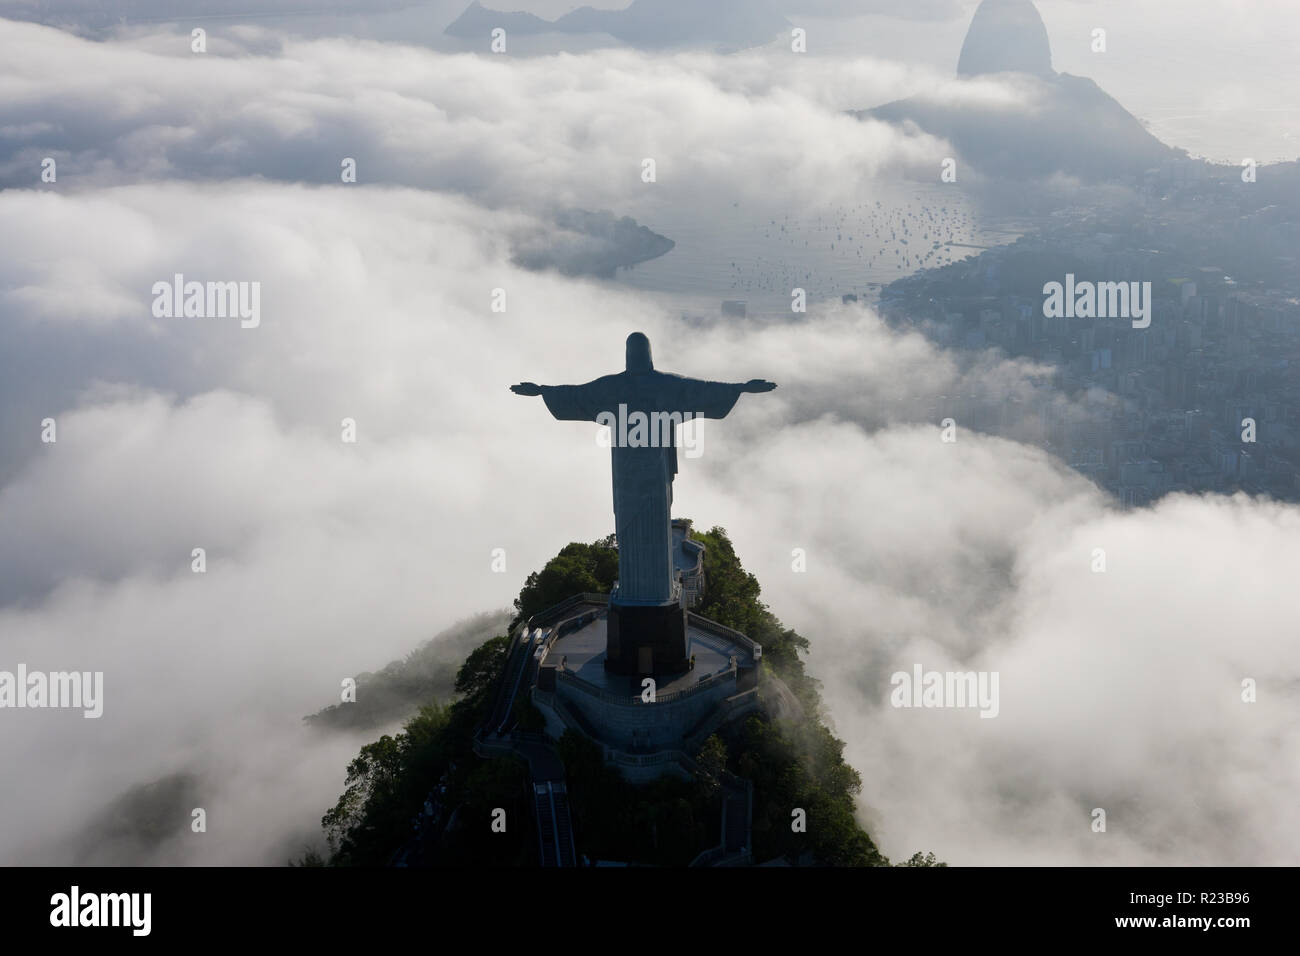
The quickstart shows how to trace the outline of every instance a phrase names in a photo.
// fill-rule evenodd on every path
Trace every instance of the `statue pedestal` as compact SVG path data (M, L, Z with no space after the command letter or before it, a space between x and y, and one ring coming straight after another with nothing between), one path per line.
M608 610L606 655L604 665L607 671L622 675L646 676L684 673L689 667L687 648L687 610L678 604L642 606L611 603Z

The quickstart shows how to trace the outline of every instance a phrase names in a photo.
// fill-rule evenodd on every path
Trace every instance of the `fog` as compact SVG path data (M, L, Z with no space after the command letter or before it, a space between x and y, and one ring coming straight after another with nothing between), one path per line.
M778 617L813 641L809 669L824 681L828 715L862 777L861 818L889 856L930 849L951 863L1293 863L1300 848L1294 727L1300 674L1290 640L1297 609L1291 581L1300 569L1300 511L1260 500L1172 496L1153 509L1121 513L1092 485L1037 448L963 429L947 444L931 411L959 387L1009 392L1051 386L1044 370L992 356L965 358L884 326L867 307L817 304L796 322L686 323L672 299L514 263L516 237L545 235L557 204L610 209L654 228L654 206L711 195L776 204L829 204L866 182L885 188L946 144L839 113L950 79L886 60L810 61L800 70L697 52L653 56L626 50L511 61L337 39L303 40L246 30L242 55L197 59L166 29L107 44L1 19L0 103L0 669L103 670L105 714L6 709L0 722L0 863L54 863L77 859L86 825L130 787L186 772L209 830L195 835L184 807L168 840L127 850L117 862L282 863L314 838L362 738L308 733L300 718L338 700L341 680L402 655L456 620L508 605L528 575L568 542L610 533L609 460L590 426L552 421L540 401L510 394L512 382L575 383L621 368L625 335L646 331L659 368L704 378L776 380L777 392L744 396L725 422L706 422L703 457L682 460L674 511L728 531ZM923 667L1000 672L1000 716L888 707L890 673ZM261 282L262 322L152 316L150 287L178 272L195 279ZM653 195L638 177L643 156L661 157ZM58 159L58 183L39 184L40 159ZM358 159L358 184L338 181L344 156ZM1241 702L1242 679L1258 681L1258 703ZM1108 810L1108 832L1089 830L1096 807ZM41 443L43 418L57 421L57 443ZM207 572L191 571L192 549L206 549ZM343 418L356 421L357 442L341 441ZM807 572L792 571L792 549L806 550ZM494 548L506 549L506 573L492 572ZM1106 550L1106 573L1091 570L1094 548ZM505 289L506 311L491 311L493 289Z

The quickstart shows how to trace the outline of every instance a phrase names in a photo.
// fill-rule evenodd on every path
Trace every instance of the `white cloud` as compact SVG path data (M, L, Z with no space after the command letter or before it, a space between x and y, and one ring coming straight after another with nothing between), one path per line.
M0 145L0 182L13 186L36 183L42 157L53 156L68 187L165 178L252 176L338 184L341 159L356 158L360 183L385 182L471 192L490 205L554 203L631 210L657 202L685 202L723 190L751 199L770 198L777 190L785 202L822 202L884 171L944 154L935 140L844 116L843 110L899 97L935 78L880 61L781 57L758 53L732 57L685 53L666 57L616 50L528 59L440 54L412 47L337 39L284 41L280 55L194 56L182 34L154 33L123 44L96 44L44 27L0 21L0 31L18 52L0 65L8 92L9 134ZM646 156L658 163L658 182L649 188L639 177Z
M351 741L304 738L299 717L333 701L341 678L386 662L461 616L508 604L526 576L569 540L591 540L610 531L608 458L586 426L552 422L539 401L509 394L513 381L579 382L619 367L626 333L647 331L660 367L704 377L774 379L778 392L744 397L727 421L709 424L704 458L684 460L675 495L679 513L727 527L779 616L813 640L812 670L824 678L832 717L864 779L863 810L888 854L931 848L953 862L1289 862L1300 844L1293 812L1296 672L1285 638L1296 617L1288 586L1299 564L1296 508L1241 500L1173 498L1152 511L1118 514L1080 477L1031 447L962 431L956 445L941 444L929 411L937 396L979 386L1000 394L1033 389L1038 371L1019 362L962 362L856 308L815 309L798 324L701 327L681 321L670 302L608 284L524 271L510 264L510 235L534 227L538 196L626 197L614 174L646 142L672 148L694 191L714 186L748 154L761 177L728 186L761 194L764 174L813 197L851 188L832 176L857 161L882 170L916 144L843 122L817 100L739 71L723 81L705 59L656 61L629 54L507 65L338 42L287 45L283 60L185 61L1 23L66 70L83 53L115 80L78 88L27 58L0 68L47 81L14 89L16 127L49 109L93 172L64 164L57 193L0 192L0 305L15 375L7 382L0 515L0 665L105 670L105 717L10 710L0 731L0 811L28 825L0 834L0 860L48 862L65 836L124 788L185 768L203 774L210 833L166 846L161 860L279 863L339 793ZM1002 715L894 710L885 706L888 673L915 663L1001 671ZM152 318L150 285L179 271L198 278L261 281L263 322ZM473 198L402 188L287 185L261 181L152 182L159 172L219 180L228 172L298 173L317 161L328 184L343 142L393 174L433 169L415 182L467 189ZM40 445L38 421L50 414L60 423L58 444ZM1111 832L1090 834L1088 810L1111 809ZM1237 701L1241 678L1260 680L1259 704ZM808 574L790 572L790 548L808 549ZM490 573L491 548L507 548L508 574ZM357 419L358 444L339 441L340 418ZM208 573L190 572L190 549L208 548ZM1108 549L1107 574L1087 570L1094 546ZM507 313L488 310L494 287L508 290Z

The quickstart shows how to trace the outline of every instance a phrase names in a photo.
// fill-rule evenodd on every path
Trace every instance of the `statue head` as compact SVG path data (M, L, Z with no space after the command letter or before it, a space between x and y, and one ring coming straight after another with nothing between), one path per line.
M653 366L650 343L647 336L639 332L634 332L627 337L626 344L626 370L631 373L646 373L653 370Z

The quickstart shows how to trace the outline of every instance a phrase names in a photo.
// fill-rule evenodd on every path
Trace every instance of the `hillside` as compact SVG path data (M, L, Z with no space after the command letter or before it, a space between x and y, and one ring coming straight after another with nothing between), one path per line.
M724 770L753 782L753 847L755 860L858 866L890 865L855 819L855 797L861 786L860 774L842 759L843 744L825 726L818 682L806 675L803 660L810 642L784 626L760 600L759 582L743 568L723 528L693 536L705 543L706 596L694 610L762 642L769 685L796 696L804 719L790 722L772 715L788 708L773 706L710 737L696 759L704 770L694 781L668 777L635 787L602 763L597 747L569 731L556 744L564 761L580 855L651 865L684 866L716 841L720 802L716 776ZM509 643L503 633L480 644L460 666L453 686L458 698L446 705L430 700L400 733L367 745L349 767L346 791L323 819L334 865L383 865L400 859L404 865L536 865L536 837L527 804L527 774L522 763L510 757L480 758L472 750L473 734L489 708ZM571 543L526 581L515 604L518 621L578 591L609 591L617 572L617 553L609 539L588 544ZM492 834L489 823L494 808L504 808L511 823L504 834ZM807 833L794 833L789 822L796 807L807 812ZM535 727L526 701L520 703L521 724ZM937 865L932 856L915 855L906 865Z
M334 704L304 718L311 725L322 730L371 729L393 724L416 715L422 705L432 700L446 700L452 698L457 673L466 655L492 636L502 631L508 620L508 612L501 611L483 613L445 629L409 653L404 659L391 662L377 672L364 672L357 675L356 702Z
M951 143L959 157L983 175L995 179L1043 179L1059 173L1090 182L1134 180L1149 170L1182 154L1161 142L1121 105L1088 78L1064 74L1040 77L1020 73L1013 79L1025 102L975 108L938 99L916 97L853 113L859 118L872 118L899 125L910 123Z
M911 124L952 144L959 158L987 178L1014 182L1063 174L1086 182L1133 181L1149 169L1181 155L1149 133L1140 121L1090 79L1053 71L1048 33L1032 0L984 0L975 12L960 54L956 72L961 78L995 77L1015 95L1006 101L957 102L949 95L917 96L851 114L903 126Z
M710 0L709 4L694 0L635 0L623 9L607 10L582 5L551 22L529 13L500 11L488 8L475 0L445 29L448 35L469 38L487 37L497 27L518 35L552 32L572 34L603 33L632 46L650 48L701 43L737 48L766 43L790 25L770 0Z

